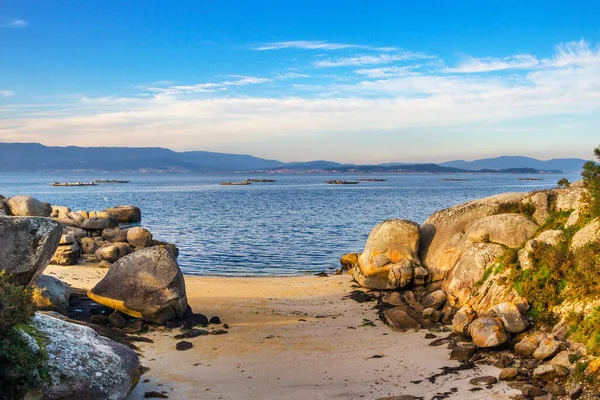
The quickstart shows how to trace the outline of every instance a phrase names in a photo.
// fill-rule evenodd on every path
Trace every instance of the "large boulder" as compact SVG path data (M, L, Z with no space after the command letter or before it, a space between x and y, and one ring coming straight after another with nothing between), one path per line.
M460 240L460 236L465 234L467 228L474 222L482 218L500 213L503 205L512 204L518 204L529 194L523 193L506 193L455 206L432 214L421 226L421 233L420 256L421 261L428 270L432 281L439 281L444 279L448 271L454 267L456 260L454 253L455 248Z
M46 338L44 349L48 356L46 371L48 375L48 380L43 382L41 392L36 395L42 398L50 400L59 399L82 400L117 400L124 399L136 386L140 377L140 369L139 358L135 352L127 347L97 334L93 329L61 320L50 315L36 313L33 319L33 325Z
M510 333L516 334L521 333L528 329L529 323L525 317L521 313L518 307L514 303L510 302L506 302L495 305L492 309L497 318L501 320L503 324L506 331Z
M116 243L105 245L96 250L94 254L99 261L105 261L113 263L127 255L132 252L131 246L127 243L120 242L116 242Z
M501 214L482 218L468 225L466 229L465 237L472 242L477 243L493 243L502 245L512 248L520 248L525 242L533 237L538 227L536 223L524 216L519 214Z
M51 211L51 216L57 218L67 218L67 216L71 211L71 209L67 207L63 206L58 206L52 205L51 207L52 213Z
M114 228L118 225L116 221L112 218L95 217L84 220L82 224L81 223L81 228L87 230L95 230L102 231L108 228Z
M85 237L81 239L81 249L84 254L95 254L98 249L106 245L106 243L102 237Z
M375 227L370 233L364 250L358 259L357 267L353 271L354 278L361 286L374 289L393 289L406 287L411 283L413 275L413 269L420 264L418 259L419 237L419 225L411 221L396 219L391 219L383 222Z
M110 242L127 242L127 235L128 231L127 229L123 229L119 227L115 227L117 228L108 228L103 230L102 233L102 238Z
M532 216L536 223L540 225L544 224L550 216L549 205L549 194L546 192L534 192L528 197L523 200L521 204L530 204L534 206L535 210Z
M6 207L5 208L9 215L18 216L30 216L49 217L52 213L52 207L49 203L41 202L33 197L29 196L16 196L5 200Z
M505 331L502 323L499 319L486 317L481 317L474 320L469 326L469 333L475 345L481 348L485 348L496 347L505 343L508 341L508 336Z
M58 245L61 238L61 230L60 225L49 219L32 217L0 217L0 270L5 270L10 274L14 274L16 282L25 285L35 280L41 274L48 264Z
M119 206L103 210L120 223L135 223L141 221L141 211L138 207L131 205L127 205L123 206Z
M80 247L77 242L72 242L74 243L60 244L54 254L51 260L51 264L67 266L72 265L77 265L81 251Z
M175 317L182 317L188 306L186 297L184 277L174 257L162 246L156 246L137 251L128 255L114 263L104 278L93 288L88 292L88 296L97 302L137 318L141 318L152 323L162 324Z
M554 202L554 209L557 211L563 211L580 210L584 204L584 195L587 190L583 188L577 187L571 187L564 189L557 189L553 190Z
M452 325L454 332L464 335L468 334L470 325L477 317L475 310L469 305L465 305L456 312L454 316L452 321Z
M587 225L575 233L572 239L570 246L572 250L576 250L587 245L587 244L600 241L600 219L596 218L591 222Z
M127 230L127 242L133 246L137 248L142 247L149 247L152 242L152 235L150 231L145 228L141 227L132 227Z
M51 311L56 311L66 315L68 310L69 301L72 291L71 287L58 279L48 275L43 274L32 284L33 292L33 299L37 309Z

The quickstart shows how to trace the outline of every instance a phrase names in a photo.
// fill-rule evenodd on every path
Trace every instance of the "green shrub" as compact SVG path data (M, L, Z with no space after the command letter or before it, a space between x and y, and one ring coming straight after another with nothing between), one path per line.
M588 190L588 193L586 197L587 206L586 211L593 217L600 217L600 165L599 165L593 161L589 161L584 164L583 169L581 174L585 185ZM600 161L600 147L598 147L593 150L595 155Z
M498 209L497 214L501 214L512 213L521 214L531 218L537 209L533 203L527 203L513 202L511 203L506 203L500 204Z
M591 353L596 355L600 354L600 307L596 307L587 317L582 314L581 313L566 319L570 327L569 334L570 339L585 344L587 348Z
M570 186L571 184L567 178L561 178L557 183L558 187L565 188L571 187Z
M45 352L34 352L29 345L27 340L17 328L30 331L34 329L28 325L35 310L32 301L32 292L30 288L14 284L10 276L3 271L0 275L0 399L18 399L23 397L26 392L39 386L41 382L45 377L44 363L46 358Z

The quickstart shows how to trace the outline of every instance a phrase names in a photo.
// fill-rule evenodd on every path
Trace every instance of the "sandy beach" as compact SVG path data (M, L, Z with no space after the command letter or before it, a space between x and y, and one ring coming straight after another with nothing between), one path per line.
M345 275L322 278L313 276L260 278L186 277L187 296L193 310L211 317L216 315L229 326L228 334L203 336L187 340L194 344L188 351L176 351L178 329L165 329L145 334L154 343L140 343L142 364L150 369L128 399L142 399L147 391L164 392L172 399L378 399L383 397L405 395L421 396L425 399L439 398L458 399L507 399L518 392L501 383L472 393L469 378L484 375L498 375L498 368L483 366L451 375L440 376L433 383L427 380L445 366L458 366L457 362L448 360L449 352L444 346L430 347L424 337L427 331L401 333L392 331L378 319L372 303L360 303L344 298L353 288L350 276ZM45 272L79 288L90 288L103 277L106 271L91 264L84 266L49 266ZM374 326L364 325L365 319L374 322Z

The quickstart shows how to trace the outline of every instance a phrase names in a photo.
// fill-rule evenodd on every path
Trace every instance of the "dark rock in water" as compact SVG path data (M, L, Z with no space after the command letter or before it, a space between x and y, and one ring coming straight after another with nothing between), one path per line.
M211 335L216 335L227 334L228 332L227 330L221 329L217 329L210 332Z
M152 323L163 324L175 317L182 318L188 306L183 275L174 257L163 246L156 246L136 251L122 258L112 265L103 279L93 288L88 292L88 296L95 301L132 316Z
M220 318L218 316L214 316L210 318L209 323L212 324L220 324L221 322Z
M99 314L97 315L92 315L90 318L90 322L94 324L103 325L107 325L110 321L109 322L109 317L103 314Z
M168 396L162 393L154 391L149 391L151 392L145 392L144 397L145 398L158 398L165 399L169 398Z
M477 377L470 380L469 383L473 385L479 386L483 386L492 385L496 383L497 383L497 378L493 376L480 376L482 377Z
M36 280L42 273L48 264L59 244L62 231L59 224L46 218L28 217L0 217L0 255L1 265L0 269L14 275L15 282L22 285L26 285Z
M138 333L142 331L144 327L143 321L139 319L134 319L136 320L132 320L128 321L125 330L126 333Z
M176 344L176 350L180 351L184 351L192 348L193 346L192 342L182 341Z
M476 352L477 348L474 344L469 343L467 344L460 344L453 348L450 355L450 359L464 362L469 360Z
M205 330L196 329L192 329L190 330L185 332L181 334L174 336L175 339L180 340L180 339L193 338L200 336L207 335L209 334L209 332Z
M374 301L378 298L377 297L371 294L366 293L360 290L354 290L344 298L349 298L359 303Z
M115 312L111 314L108 318L109 322L116 327L120 329L122 329L126 327L127 326L127 322L124 317L119 311L115 311Z

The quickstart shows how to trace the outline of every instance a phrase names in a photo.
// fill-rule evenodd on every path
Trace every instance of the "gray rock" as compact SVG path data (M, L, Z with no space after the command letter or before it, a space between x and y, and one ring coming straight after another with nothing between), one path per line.
M564 343L557 341L552 338L544 338L539 344L539 345L533 354L533 358L540 360L545 360L553 357L557 354L564 349Z
M45 346L48 357L46 369L49 375L49 381L43 384L42 390L44 399L95 400L123 400L139 381L140 373L139 359L135 352L123 345L114 342L107 338L98 335L93 329L67 322L51 316L38 313L33 317L33 324L47 339Z
M477 346L471 343L467 343L463 344L459 344L451 350L450 359L462 362L468 361L475 353L477 349Z
M132 253L114 263L100 282L88 292L88 296L95 301L134 317L143 319L149 322L162 324L176 316L182 317L188 306L186 295L184 278L174 257L163 246L155 246Z
M590 243L600 241L600 218L596 218L591 222L587 225L575 233L572 239L570 246L571 250L576 250Z
M0 270L5 270L10 274L14 274L16 280L19 284L26 285L33 281L41 274L48 264L57 247L60 240L62 230L58 224L46 218L26 217L0 217Z
M58 279L48 275L40 275L32 286L33 290L33 299L37 309L51 311L56 311L66 315L68 310L69 301L72 291L71 287Z
M112 242L127 242L127 238L128 230L126 229L122 229L118 227L114 228L108 228L103 230L102 233L102 237L106 240Z
M470 384L480 386L494 385L498 381L496 377L490 376L480 376L482 377L478 377L472 378L469 382Z
M510 302L506 302L495 305L492 309L494 313L502 322L506 331L510 333L521 333L525 331L529 326L529 322L521 315L520 311L514 303Z
M95 230L102 231L107 228L113 228L117 226L117 222L111 218L91 218L84 220L82 224L81 223L81 228L87 230Z
M455 314L452 321L452 324L454 332L466 335L468 332L469 325L475 320L477 316L475 312L471 306L467 305L459 309Z
M67 214L71 212L71 209L67 207L63 206L58 206L52 205L51 208L51 214L53 217L62 218L67 218Z
M94 254L99 261L107 261L113 263L131 253L132 249L128 243L118 242L106 245L96 250Z
M30 196L16 196L4 201L5 205L5 209L9 215L18 216L27 216L50 217L53 209L49 203L42 202Z

